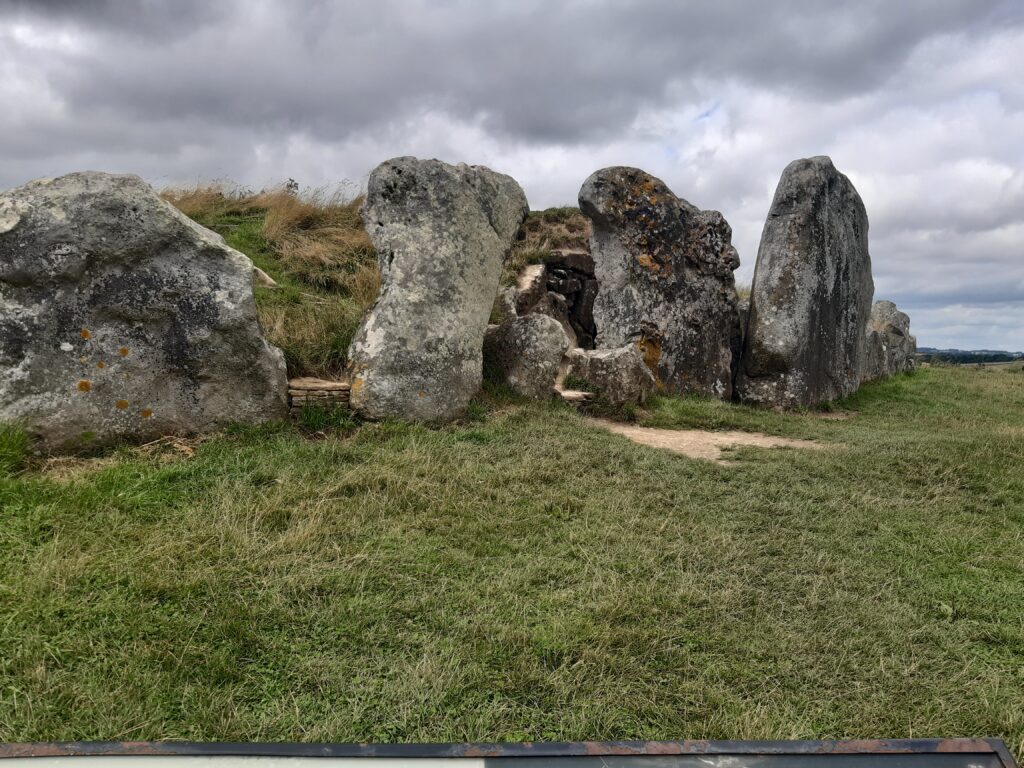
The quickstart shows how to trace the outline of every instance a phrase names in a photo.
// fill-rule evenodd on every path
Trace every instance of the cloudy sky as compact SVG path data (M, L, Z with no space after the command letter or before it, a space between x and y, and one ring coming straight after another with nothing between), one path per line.
M665 180L680 197L726 214L743 263L737 279L749 283L763 222L780 172L791 159L827 153L857 186L869 211L876 298L891 298L909 312L921 346L1024 349L1024 0L700 0L655 2L580 0L391 0L322 2L295 0L108 0L0 0L0 189L82 168L137 173L159 186L227 179L258 188L292 178L307 186L363 181L378 161L405 154L484 164L517 177L534 208L573 203L586 175L606 165L635 165Z

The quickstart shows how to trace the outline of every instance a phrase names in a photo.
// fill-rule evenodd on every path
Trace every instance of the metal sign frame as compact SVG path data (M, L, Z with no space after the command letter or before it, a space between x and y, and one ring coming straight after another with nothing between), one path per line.
M815 741L718 741L696 740L671 741L552 742L441 744L412 744L248 743L167 741L151 742L45 742L0 744L0 758L129 756L333 758L522 758L587 756L724 755L751 756L849 755L972 754L996 758L1003 768L1019 768L1002 739L955 739L827 740Z

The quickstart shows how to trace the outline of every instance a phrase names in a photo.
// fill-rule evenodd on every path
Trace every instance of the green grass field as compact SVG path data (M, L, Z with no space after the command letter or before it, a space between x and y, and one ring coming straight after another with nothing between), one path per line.
M0 740L189 738L207 740L441 741L551 739L1003 736L1019 755L1024 739L1024 373L1018 370L933 368L868 387L836 409L842 418L765 412L704 400L657 399L642 418L649 425L752 429L826 442L824 451L741 449L729 467L642 447L588 425L569 407L522 402L494 392L481 396L465 423L435 429L394 423L356 425L349 422L234 430L204 441L121 448L90 459L27 462L17 433L0 434Z

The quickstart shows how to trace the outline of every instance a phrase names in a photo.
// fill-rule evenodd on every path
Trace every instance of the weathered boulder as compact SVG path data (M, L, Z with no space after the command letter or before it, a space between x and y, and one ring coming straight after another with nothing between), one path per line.
M89 172L36 181L0 195L0 420L21 422L41 440L43 449L60 449L121 438L138 439L208 430L230 422L262 422L287 416L287 380L283 354L264 339L257 318L253 294L253 265L246 256L228 247L220 236L194 223L164 201L138 177Z
M365 317L349 348L352 408L371 419L392 417L415 420L444 420L460 415L481 384L483 340L505 257L528 210L525 195L514 179L481 166L449 165L440 161L401 157L384 162L371 173L361 215L379 257L383 284L378 300Z
M537 398L548 398L552 395L564 356L570 343L560 323L551 317L541 314L529 314L524 316L507 319L500 324L488 327L483 346L483 361L485 375L492 381L507 383L517 394Z
M913 371L916 363L916 338L910 334L910 319L908 315L900 311L892 301L880 300L873 304L866 333L862 380L880 379L900 373Z
M630 343L639 345L660 389L675 392L699 392L729 399L732 392L732 352L730 344L737 321L737 298L733 274L740 262L731 241L731 228L719 212L701 210L674 195L662 181L636 168L614 167L595 172L584 182L579 195L580 209L592 221L591 254L599 286L593 304L597 348L615 348Z
M599 393L603 399L614 405L643 403L655 387L656 381L637 345L628 344L618 348L589 350L577 348L568 351L566 378L580 380Z
M829 157L815 157L791 162L782 173L762 235L755 269L743 356L737 378L737 391L742 400L766 405L787 407L811 405L851 394L859 388L865 331L874 292L868 244L868 220L862 200L847 177L835 169Z

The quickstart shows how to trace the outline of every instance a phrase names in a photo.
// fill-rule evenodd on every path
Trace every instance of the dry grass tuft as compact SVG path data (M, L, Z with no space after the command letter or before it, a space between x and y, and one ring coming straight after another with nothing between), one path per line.
M228 183L214 182L214 183L185 188L168 188L161 191L160 196L187 216L196 220L235 215L250 215L257 210L254 203L256 196L243 188Z

